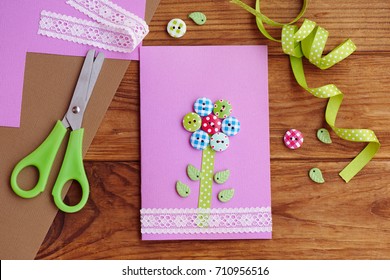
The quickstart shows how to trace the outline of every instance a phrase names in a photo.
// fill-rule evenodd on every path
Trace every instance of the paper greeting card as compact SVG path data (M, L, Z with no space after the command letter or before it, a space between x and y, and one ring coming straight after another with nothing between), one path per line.
M141 184L142 193L141 226L142 240L181 239L271 239L272 226L270 188L270 159L269 136L267 59L267 50L265 46L220 46L178 47L163 46L141 48Z

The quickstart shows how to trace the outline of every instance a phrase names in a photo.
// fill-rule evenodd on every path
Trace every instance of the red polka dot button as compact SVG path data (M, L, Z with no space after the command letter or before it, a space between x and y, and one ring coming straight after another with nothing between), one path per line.
M283 140L284 138L284 144L290 149L295 149L299 148L303 144L304 138L302 133L298 130L294 129L289 129L285 134Z
M222 123L220 119L218 119L215 115L211 114L202 118L202 124L201 129L209 134L213 135L214 134L220 131Z

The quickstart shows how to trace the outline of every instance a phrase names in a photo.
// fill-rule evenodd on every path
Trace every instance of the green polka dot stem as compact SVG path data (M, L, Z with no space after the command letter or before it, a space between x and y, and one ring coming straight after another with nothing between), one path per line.
M256 0L256 9L254 9L239 0L230 0L234 3L256 16L256 20L259 31L267 38L277 42L281 42L282 46L283 52L290 56L290 63L296 80L300 86L317 98L329 98L325 114L325 119L336 135L345 140L356 142L364 142L369 143L339 174L347 183L371 160L380 148L380 144L374 132L368 129L352 128L338 128L335 124L337 115L343 99L343 94L334 84L330 84L316 88L309 88L307 84L303 66L303 62L302 58L306 57L311 63L324 70L329 68L346 58L356 50L355 44L349 39L345 41L331 51L327 55L323 56L323 52L329 35L328 31L318 25L314 22L306 19L303 23L300 28L292 24L302 17L307 7L307 0L303 0L302 9L298 16L290 23L284 24L273 21L260 12L260 0ZM263 23L273 26L282 27L282 31L281 40L274 39L265 29Z
M208 145L207 148L203 150L202 155L201 174L200 179L200 183L198 203L198 208L211 208L212 194L212 190L214 170L215 151Z

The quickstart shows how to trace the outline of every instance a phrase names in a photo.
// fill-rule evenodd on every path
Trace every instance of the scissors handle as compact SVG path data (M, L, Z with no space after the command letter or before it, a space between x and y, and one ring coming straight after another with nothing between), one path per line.
M82 148L84 129L82 128L71 132L67 148L62 165L52 191L53 198L55 203L58 208L64 212L69 213L74 213L82 209L85 205L88 199L89 195L89 183L85 171L83 163L82 154ZM82 195L81 199L77 205L71 206L65 204L62 198L62 191L66 183L71 180L75 180L81 185Z
M37 148L31 153L19 162L15 167L11 175L11 186L14 192L19 196L23 198L32 198L43 192L46 186L55 157L62 142L67 130L59 120L56 124L51 132L41 145ZM39 178L37 184L32 189L28 190L24 190L20 188L17 182L17 178L23 169L30 166L37 167L39 174Z

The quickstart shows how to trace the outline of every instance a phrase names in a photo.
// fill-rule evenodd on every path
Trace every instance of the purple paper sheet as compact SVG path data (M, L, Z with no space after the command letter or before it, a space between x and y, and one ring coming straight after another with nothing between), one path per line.
M270 188L270 157L269 134L267 46L218 46L176 47L162 46L160 47L142 47L140 51L141 92L141 190L142 208L176 208L180 209L197 208L199 188L199 182L192 181L187 177L186 168L189 163L199 168L201 164L202 152L191 147L190 142L191 133L182 128L183 115L193 111L193 103L200 97L206 97L214 101L221 99L228 99L233 107L233 115L241 121L241 131L230 139L230 146L226 151L215 154L215 172L228 169L232 172L229 181L223 185L213 184L213 193L212 208L271 207ZM258 232L254 233L148 234L142 234L143 240L184 239L271 239L271 232ZM191 187L191 196L182 199L176 192L175 186L177 179ZM227 203L221 203L217 197L218 191L227 188L235 188L235 196ZM154 220L149 223L159 223Z
M86 52L93 47L47 37L37 34L41 10L46 10L55 12L88 20L92 20L90 18L70 6L66 4L66 0L0 0L0 53L2 57L0 65L0 126L19 127L21 110L23 78L26 52L31 52L78 56L85 56ZM144 19L145 6L146 0L112 0L118 5ZM107 58L134 60L139 60L139 49L137 48L133 53L129 54L112 52L99 49L100 51L104 52Z

